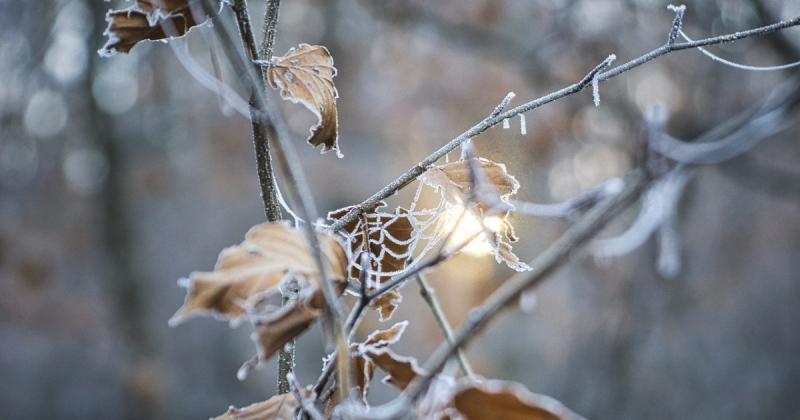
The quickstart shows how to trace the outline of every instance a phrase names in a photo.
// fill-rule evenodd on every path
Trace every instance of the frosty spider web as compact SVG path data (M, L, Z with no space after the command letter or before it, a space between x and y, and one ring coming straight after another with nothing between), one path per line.
M382 206L377 207L374 211L365 213L354 222L339 233L344 240L351 272L361 271L359 256L363 250L369 249L370 261L368 272L370 282L399 275L413 268L435 249L439 247L452 230L459 229L460 223L461 211L450 211L461 206L441 189L434 187L424 181L420 181L411 203L409 209L397 208L392 211L381 211ZM433 206L429 207L420 204L423 194L427 191L431 191L438 197ZM411 227L407 237L393 234L401 224ZM368 247L363 246L366 237Z

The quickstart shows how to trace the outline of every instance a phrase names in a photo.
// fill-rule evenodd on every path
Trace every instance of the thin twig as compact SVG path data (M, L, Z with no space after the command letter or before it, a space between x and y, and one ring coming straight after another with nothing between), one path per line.
M324 417L315 406L313 399L309 399L304 397L301 392L302 388L293 373L289 372L287 375L286 379L290 386L291 391L305 413L313 420L323 420Z
M430 308L432 313L444 336L451 345L454 343L453 331L437 299L435 290L429 286L422 273L418 273L416 277L417 282L420 288L420 295ZM458 362L463 374L469 378L474 378L474 372L466 356L459 347L456 355Z
M272 57L276 38L278 21L279 19L280 0L268 0L267 3L264 18L264 26L261 46L259 51L260 59L270 61Z
M412 182L423 173L438 160L468 140L480 134L504 120L540 107L549 103L579 92L590 85L595 73L591 72L580 81L556 91L518 106L510 110L488 117L453 139L436 151L409 169L393 181L352 209L329 228L336 233L345 227L363 212L373 207L380 201L392 195ZM690 49L704 46L727 43L750 37L763 35L791 27L800 25L800 16L793 19L745 31L689 42L666 44L632 60L596 75L598 81L606 81L657 58L675 51Z
M273 222L282 218L279 202L277 196L277 188L271 161L270 146L267 135L267 130L262 117L258 114L264 111L264 96L259 93L266 88L265 75L262 69L252 62L261 58L257 50L251 24L246 0L235 0L232 6L235 15L240 37L250 64L260 77L259 83L252 83L250 101L250 114L257 167L262 199L267 220ZM277 25L277 13L273 23Z

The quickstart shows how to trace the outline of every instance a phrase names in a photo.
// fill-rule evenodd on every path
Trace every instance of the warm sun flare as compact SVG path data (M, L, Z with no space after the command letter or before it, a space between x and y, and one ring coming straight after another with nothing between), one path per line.
M481 221L479 217L473 212L466 212L459 222L459 218L465 209L463 205L451 205L446 209L442 219L442 229L448 232L452 230L453 232L449 242L450 246L454 247L459 245L478 233L482 230ZM467 253L474 256L481 256L491 254L493 249L485 234L477 236L467 245L463 248L463 252ZM502 220L498 217L492 216L482 218L485 228L493 232L499 231L502 227Z

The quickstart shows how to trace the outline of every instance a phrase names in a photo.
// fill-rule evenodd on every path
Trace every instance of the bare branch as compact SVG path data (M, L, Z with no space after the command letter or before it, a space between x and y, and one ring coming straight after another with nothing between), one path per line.
M675 13L671 29L668 35L667 44L668 46L672 46L676 40L678 35L681 30L683 21L684 14L686 9L686 5L675 6L670 4L666 7Z
M758 36L778 31L795 26L800 25L800 15L796 18L753 29L690 42L676 43L659 47L637 58L603 72L599 73L594 70L578 82L494 116L489 116L455 138L409 169L393 181L355 207L332 225L330 229L335 232L342 229L364 211L373 207L380 201L392 195L412 182L443 156L470 139L482 133L506 119L532 110L580 91L590 84L594 76L599 81L606 81L664 55L676 51L732 42L749 37Z
M252 124L253 138L256 157L258 175L265 212L268 221L276 221L282 218L279 202L277 196L277 188L272 167L269 142L267 136L267 128L259 115L264 109L264 95L260 93L266 88L265 75L262 69L252 62L259 59L251 26L246 0L235 0L232 7L235 14L241 40L249 61L247 65L251 66L260 77L250 84L251 95L250 102L250 115Z
M260 59L270 61L272 58L277 31L278 20L279 18L280 0L268 0L264 17L264 26L261 46L259 51Z

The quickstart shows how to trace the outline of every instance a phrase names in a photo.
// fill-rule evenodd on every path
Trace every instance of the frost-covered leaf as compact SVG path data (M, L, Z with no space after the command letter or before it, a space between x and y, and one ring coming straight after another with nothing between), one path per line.
M367 348L364 354L367 358L379 368L389 375L383 381L400 389L405 389L412 380L423 373L422 369L414 358L397 355L388 348Z
M225 413L212 419L213 420L294 420L295 413L299 407L299 403L293 394L288 393L276 395L267 400L249 405L241 408L229 407ZM307 398L312 398L313 396L311 391L303 389L299 391Z
M128 53L137 43L147 40L161 40L185 35L193 27L199 25L214 17L216 13L207 13L201 0L138 0L135 5L122 10L109 10L106 16L107 27L104 34L109 38L99 53L106 56L119 52Z
M255 322L256 331L253 337L258 345L257 364L274 355L286 343L307 329L319 316L325 305L325 299L319 286L320 276L313 257L308 249L303 231L283 223L265 223L252 227L241 244L227 248L221 252L213 272L193 272L187 282L188 291L185 302L169 322L175 325L193 316L207 314L233 320L249 315ZM339 293L343 292L345 285L347 258L343 248L332 236L320 233L319 238L325 263ZM278 295L284 278L292 278L299 286L298 296L295 301L282 307L263 305L270 295Z
M288 342L302 333L321 315L322 309L320 305L315 305L312 297L317 296L321 297L316 286L310 286L302 291L305 296L300 298L293 304L284 306L273 313L266 314L255 323L255 335L258 345L258 360L262 361L268 359L276 353Z
M409 248L414 240L414 229L407 210L403 208L397 208L392 214L380 210L387 205L382 200L372 209L362 213L360 217L347 224L343 229L343 235L347 237L350 246L351 276L358 279L361 268L357 261L360 254L365 251L369 253L370 269L375 273L399 273L405 268L410 256ZM403 299L398 290L393 290L382 295L371 302L370 307L378 311L380 321L387 321ZM354 207L350 206L327 213L328 220L335 221L343 216ZM384 281L391 276L376 274L372 276L375 286L369 287L368 291L374 291ZM367 249L366 243L370 244Z
M493 380L480 381L480 382L464 380L459 386L453 397L453 406L468 420L498 419L511 420L570 420L583 418L555 399L544 395L532 393L520 384L509 382Z
M378 312L379 321L384 322L389 320L402 301L402 296L396 288L380 295L370 303L370 307ZM367 290L372 292L376 288L371 288Z
M465 196L469 194L472 190L470 161L462 160L432 167L420 177L420 181L442 192L448 201L462 202ZM477 163L477 167L481 169L488 183L495 189L502 199L506 199L517 192L520 183L514 177L508 173L505 165L483 158L473 158Z
M284 56L272 58L268 71L268 79L271 86L280 89L281 97L286 100L302 104L319 118L317 124L310 129L311 134L307 141L314 146L323 145L322 152L334 150L339 154L338 141L338 118L336 104L338 93L332 79L337 73L331 54L324 46L301 44L296 48L290 49Z
M401 337L408 325L408 321L403 321L395 324L390 328L382 330L377 330L371 333L364 342L360 344L360 348L363 349L367 347L376 348L382 348L397 342Z
M186 285L188 289L184 305L179 309L170 322L174 325L196 315L211 314L234 320L246 315L246 309L253 299L260 299L268 292L278 293L281 281L289 271L293 276L314 280L307 283L315 287L320 278L313 256L308 249L303 231L281 223L263 223L250 229L242 243L225 249L220 254L213 272L192 272ZM340 244L330 235L320 233L319 238L324 259L330 268L329 272L333 278L341 281L346 279L347 256ZM320 291L310 297L308 302L319 308L323 301Z
M481 173L474 175L478 180L483 181L486 185L477 184L484 188L492 188L496 197L508 204L509 198L517 192L520 185L516 178L508 173L505 165L483 158L473 158L469 160L463 160L432 167L420 177L420 181L438 191L446 201L455 206L462 206L473 191L472 179L473 175L473 168ZM501 222L499 229L486 236L497 262L504 263L509 267L517 271L527 271L531 268L519 259L513 252L511 243L518 241L514 233L514 229L509 220L509 211L497 216ZM492 206L478 201L474 209L478 216L482 216L486 213L492 212Z

